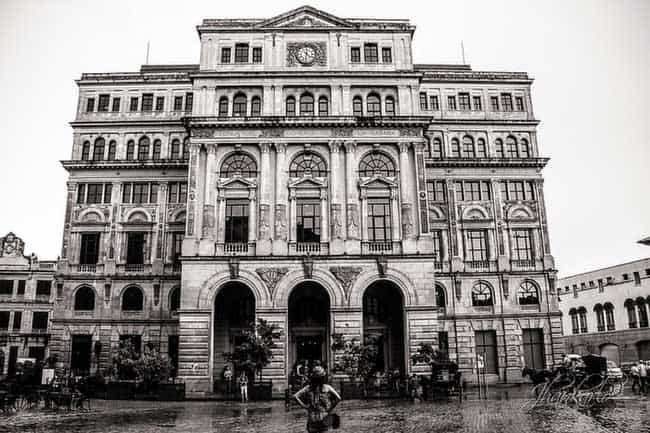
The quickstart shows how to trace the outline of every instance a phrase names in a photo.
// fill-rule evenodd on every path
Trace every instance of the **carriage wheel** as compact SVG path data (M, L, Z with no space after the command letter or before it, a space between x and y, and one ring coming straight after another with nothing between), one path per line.
M21 411L28 407L29 404L27 398L24 396L18 396L15 402L15 405L16 411Z

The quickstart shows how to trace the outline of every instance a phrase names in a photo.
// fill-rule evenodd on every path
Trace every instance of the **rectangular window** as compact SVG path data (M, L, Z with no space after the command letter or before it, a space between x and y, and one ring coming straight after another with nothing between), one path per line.
M524 102L524 101L523 97L519 96L518 95L515 99L516 110L519 111L525 111Z
M470 109L470 97L469 93L459 93L458 97L459 99L459 104L460 110L465 111L469 111Z
M114 97L112 101L112 112L119 112L120 110L120 105L121 99L118 97Z
M433 251L434 257L434 261L438 262L442 262L442 230L432 230Z
M34 331L44 331L48 329L48 312L33 312L32 329Z
M86 112L92 112L94 111L95 99L96 98L89 98L87 99Z
M150 94L143 94L142 97L142 107L141 111L146 112L151 112L153 109L153 94L148 93Z
M513 106L512 95L508 93L502 93L501 96L501 100L504 112L505 111L513 111Z
M392 51L390 47L383 47L382 50L382 62L385 63L392 63Z
M444 359L448 359L449 347L449 343L448 332L446 331L439 331L438 334L438 349L441 353L442 354Z
M87 184L87 192L86 203L91 204L97 204L102 203L103 188L103 184Z
M0 295L9 296L13 295L13 289L14 281L12 280L0 280Z
M231 63L231 48L229 47L223 47L221 50L221 63L223 64L227 64Z
M82 264L97 264L99 255L99 247L100 233L82 233L81 236L80 254L79 263Z
M248 242L249 205L248 200L226 200L226 207L225 236L225 242L230 243L244 243Z
M488 260L487 255L487 230L467 230L467 255L466 260L473 261L484 261Z
M525 366L539 371L545 368L544 338L543 333L543 329L539 328L532 328L530 329L523 329L522 334L524 358Z
M97 111L100 112L108 112L110 101L110 95L106 94L103 94L99 95Z
M432 180L427 182L427 196L429 201L434 202L446 202L446 182L439 180Z
M170 183L168 193L168 203L185 203L187 200L187 182L173 182L175 183Z
M423 92L419 94L420 108L422 111L428 110L428 105L427 94Z
M176 111L182 111L183 109L183 97L181 96L176 96L174 97L173 110Z
M149 193L149 184L145 183L134 183L132 187L133 191L132 198L132 203L137 204L143 204L148 203Z
M127 235L127 247L126 264L132 264L137 265L144 264L144 260L145 238L146 234L141 232L128 232Z
M448 109L451 110L457 110L456 99L456 97L454 96L448 96Z
M391 216L390 201L386 199L368 199L368 236L370 241L375 242L388 242L392 240L392 223Z
M436 111L440 109L439 107L439 103L438 96L436 95L430 95L429 97L429 101L430 109Z
M13 329L15 331L20 331L22 323L22 312L20 311L16 311L14 312Z
M36 296L50 296L52 283L50 280L37 280L36 292Z
M518 229L512 231L512 260L532 260L532 250L531 231L524 229Z
M235 47L235 63L248 63L249 59L249 45L247 44L236 44Z
M158 195L157 197L158 189L158 185L157 183L153 183L151 184L150 185L150 194L149 203L157 203L158 201Z
M310 200L308 201L299 201L296 206L297 241L306 243L315 242L320 242L321 219L320 210L320 201L316 200Z
M498 373L498 360L497 355L496 332L492 330L486 331L476 331L475 334L476 350L477 358L482 357L484 361L485 372L489 374L494 374Z
M192 111L193 103L193 94L192 92L188 92L185 96L185 112L189 113L190 112Z
M18 280L17 295L20 296L24 296L25 292L26 282L26 280Z
M163 96L160 96L156 97L155 111L160 112L162 112L164 109L164 98Z
M478 111L482 110L482 105L481 96L476 95L472 97L473 105L473 110Z
M499 100L497 96L491 96L490 99L491 110L494 111L499 111Z
M635 271L633 274L635 285L641 285L641 280L640 273Z
M623 276L622 277L623 281L627 281L629 278L629 274L625 273L621 275Z
M460 181L456 183L456 195L458 201L489 201L491 198L489 181Z
M136 112L138 111L139 99L138 97L131 97L130 100L129 111L132 112Z
M361 61L361 54L360 47L352 47L350 53L350 61L353 63L360 63Z
M85 197L86 185L84 184L78 184L77 189L77 204L81 204L85 203Z
M507 181L501 182L502 200L518 201L530 201L535 200L533 183L529 181Z
M365 44L364 45L364 62L369 63L377 63L378 61L378 49L377 44L373 43L367 43Z
M180 258L182 255L182 244L184 237L184 232L172 232L172 259L174 263L180 263Z
M262 48L260 47L254 47L252 51L252 59L253 63L262 63Z
M10 312L8 311L0 311L0 329L3 330L8 330L9 328Z
M126 183L122 185L122 203L131 203L131 185L130 183Z

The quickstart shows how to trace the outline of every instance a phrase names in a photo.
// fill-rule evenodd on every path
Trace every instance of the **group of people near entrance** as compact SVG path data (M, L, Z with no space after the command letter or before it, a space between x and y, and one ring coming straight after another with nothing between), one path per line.
M630 368L630 374L632 381L632 391L636 394L648 394L650 390L650 361L644 361L640 360Z

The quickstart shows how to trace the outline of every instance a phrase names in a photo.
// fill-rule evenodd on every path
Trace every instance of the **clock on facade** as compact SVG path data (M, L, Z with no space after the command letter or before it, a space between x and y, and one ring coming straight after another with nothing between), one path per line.
M306 65L311 65L316 59L317 54L315 48L309 45L304 45L296 52L295 57L301 64Z

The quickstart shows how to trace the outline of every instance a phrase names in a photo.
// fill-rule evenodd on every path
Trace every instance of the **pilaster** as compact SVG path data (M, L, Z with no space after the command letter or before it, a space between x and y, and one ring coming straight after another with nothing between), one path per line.
M274 235L273 246L273 255L286 255L288 252L287 235L288 221L287 209L288 203L288 179L286 163L286 143L274 143L276 154L275 185Z
M347 219L346 224L347 229L346 252L350 254L356 254L360 253L360 244L358 241L360 238L360 231L358 191L355 174L356 156L356 150L357 146L355 141L346 141L345 144L346 155L345 159L346 169L346 215Z
M340 141L333 140L329 142L330 154L330 191L331 201L330 205L331 211L331 218L330 225L331 229L330 236L330 254L342 254L345 248L344 241L346 238L346 230L343 224L343 216L340 192L340 157L341 153L339 152L342 145Z
M261 157L261 168L260 177L263 181L259 185L260 194L259 213L259 226L258 239L256 245L256 255L268 255L272 253L273 216L271 213L272 197L272 184L268 180L272 178L271 174L270 159L270 143L266 142L260 143Z

